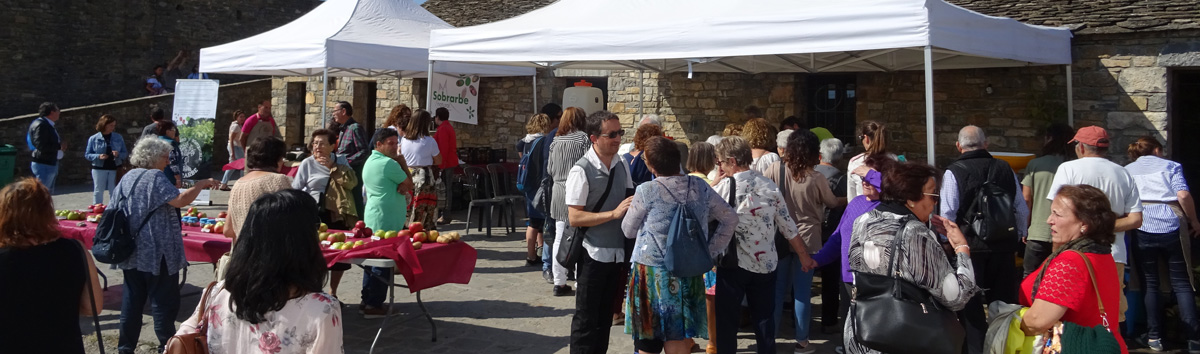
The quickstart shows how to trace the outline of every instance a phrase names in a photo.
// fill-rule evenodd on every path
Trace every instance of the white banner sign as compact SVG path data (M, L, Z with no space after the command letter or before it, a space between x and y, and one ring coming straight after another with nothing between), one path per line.
M476 125L478 121L478 104L480 93L479 77L475 75L462 75L454 76L435 73L430 80L432 87L432 101L430 109L431 114L435 112L437 108L445 107L451 112L448 120Z
M217 109L219 82L215 80L192 80L182 79L176 81L176 88L172 113L172 120L176 123L179 145L184 161L182 174L183 178L205 178L211 169L209 165L213 151L212 147L215 129L214 125Z

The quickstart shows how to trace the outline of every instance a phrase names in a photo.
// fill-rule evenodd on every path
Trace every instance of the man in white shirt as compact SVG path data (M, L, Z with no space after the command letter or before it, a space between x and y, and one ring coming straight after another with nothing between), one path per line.
M626 240L620 224L632 201L631 190L634 186L627 164L617 153L624 131L617 116L609 111L598 111L588 116L585 130L593 145L569 171L565 187L565 201L568 208L568 224L575 228L587 228L583 241L584 253L580 254L577 269L576 311L573 316L571 329L570 354L600 354L607 353L615 302L622 297L629 267L625 246Z
M1053 200L1062 186L1084 184L1098 188L1108 196L1113 211L1118 217L1115 224L1116 238L1112 248L1113 257L1117 267L1118 279L1124 279L1125 269L1127 262L1127 249L1125 241L1125 231L1139 228L1142 222L1142 207L1138 190L1130 174L1121 166L1106 159L1110 142L1105 129L1095 126L1088 126L1078 130L1074 138L1070 143L1077 143L1075 149L1078 159L1062 163L1056 172L1052 185L1046 198ZM1127 305L1125 296L1122 291L1120 301L1120 315L1122 323Z

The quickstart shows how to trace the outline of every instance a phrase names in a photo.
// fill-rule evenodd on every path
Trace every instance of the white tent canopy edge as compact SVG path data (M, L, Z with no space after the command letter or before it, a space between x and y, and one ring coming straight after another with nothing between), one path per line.
M595 2L584 0L564 0L511 19L476 26L432 31L429 59L552 68L627 70L648 70L662 73L684 71L759 73L784 72L818 73L827 72L886 72L925 69L928 163L935 164L933 123L932 68L953 69L1047 65L1067 65L1071 62L1070 41L1072 35L1068 29L1029 25L1010 19L983 15L939 0L853 0L838 2L814 0L760 0L732 2L725 0L662 0L658 1L618 0ZM569 27L555 26L564 18L571 18L582 12L605 21L578 22ZM1068 110L1071 111L1071 84L1068 76Z

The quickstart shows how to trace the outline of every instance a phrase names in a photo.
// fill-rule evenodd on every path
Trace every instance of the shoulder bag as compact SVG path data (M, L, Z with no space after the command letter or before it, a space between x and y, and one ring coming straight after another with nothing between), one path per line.
M1060 321L1035 340L1033 353L1057 354L1094 353L1100 354L1117 353L1121 352L1120 346L1111 331L1092 265L1089 258L1082 252L1075 250L1069 250L1078 254L1085 262L1099 307L1101 321L1101 325L1086 327L1068 321ZM1046 264L1035 281L1039 284L1049 263ZM1036 299L1037 286L1031 294L1031 299Z
M172 336L165 345L164 354L205 354L209 353L207 341L208 317L206 313L207 309L207 304L209 297L213 296L212 291L217 282L215 281L209 284L203 294L199 306L199 310L198 327L196 333L185 334Z
M944 307L926 290L899 277L895 268L901 253L902 235L897 234L890 243L891 255L887 275L880 275L863 272L854 272L855 285L850 306L850 319L856 340L866 347L880 352L899 354L957 354L962 352L965 331L954 312ZM902 225L896 232L902 232L904 224L915 221L910 215L900 220ZM918 345L913 340L919 338L928 339Z
M586 252L583 246L584 237L589 227L579 227L569 226L563 233L564 240L560 241L559 246L555 253L555 257L557 262L564 267L570 269L581 260L582 254ZM613 166L608 176L605 190L599 199L597 204L589 211L593 213L599 212L605 203L611 191L616 166Z
M737 268L738 264L737 250L738 246L738 236L735 231L725 251L716 259L716 267ZM731 176L726 178L730 186L730 190L727 202L734 208L736 213L737 203L736 199L737 195L736 180ZM717 228L718 222L714 220L709 223L709 240L713 239L715 233Z
M85 276L85 287L88 293L88 298L91 305L94 330L97 340L100 354L105 354L104 347L98 315L101 310L97 305L95 301L94 290L92 286L91 278L90 274L91 270L88 266L87 258L88 256L81 243L76 244L83 255L84 272Z

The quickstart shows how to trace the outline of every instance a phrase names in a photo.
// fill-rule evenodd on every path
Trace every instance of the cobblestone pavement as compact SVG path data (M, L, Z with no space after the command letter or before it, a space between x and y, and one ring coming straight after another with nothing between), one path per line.
M401 315L389 319L375 349L375 353L515 353L538 354L567 353L571 318L574 307L574 296L556 297L551 295L551 286L542 279L539 267L524 267L524 227L507 236L502 228L494 228L492 239L474 231L463 239L478 250L478 262L470 285L450 284L423 291L421 295L437 326L437 340L433 343L430 324L423 318L414 318L419 309L407 289L397 288L394 310ZM382 320L367 320L356 312L360 297L362 271L356 267L345 274L337 294L343 303L345 353L367 353ZM102 332L107 353L115 353L118 334L122 287L121 271L100 263L101 272L108 276L108 287L104 294L104 310L100 316ZM194 311L203 287L213 280L211 264L193 263L189 268L181 292L183 296L176 322L182 322ZM55 199L57 209L78 209L91 204L91 185L60 187ZM157 344L153 330L153 321L146 309L137 353L153 353ZM618 326L612 328L609 353L634 353L631 338ZM840 342L840 335L823 335L819 324L813 323L813 336L820 353L833 353L834 342ZM80 319L89 353L98 353L91 319L86 317ZM198 208L210 214L225 210L228 192L213 191L214 205ZM791 353L794 342L789 324L777 341L778 353ZM754 353L753 333L744 328L739 335L739 352ZM442 229L461 230L465 226L460 220ZM701 353L706 341L697 338Z

